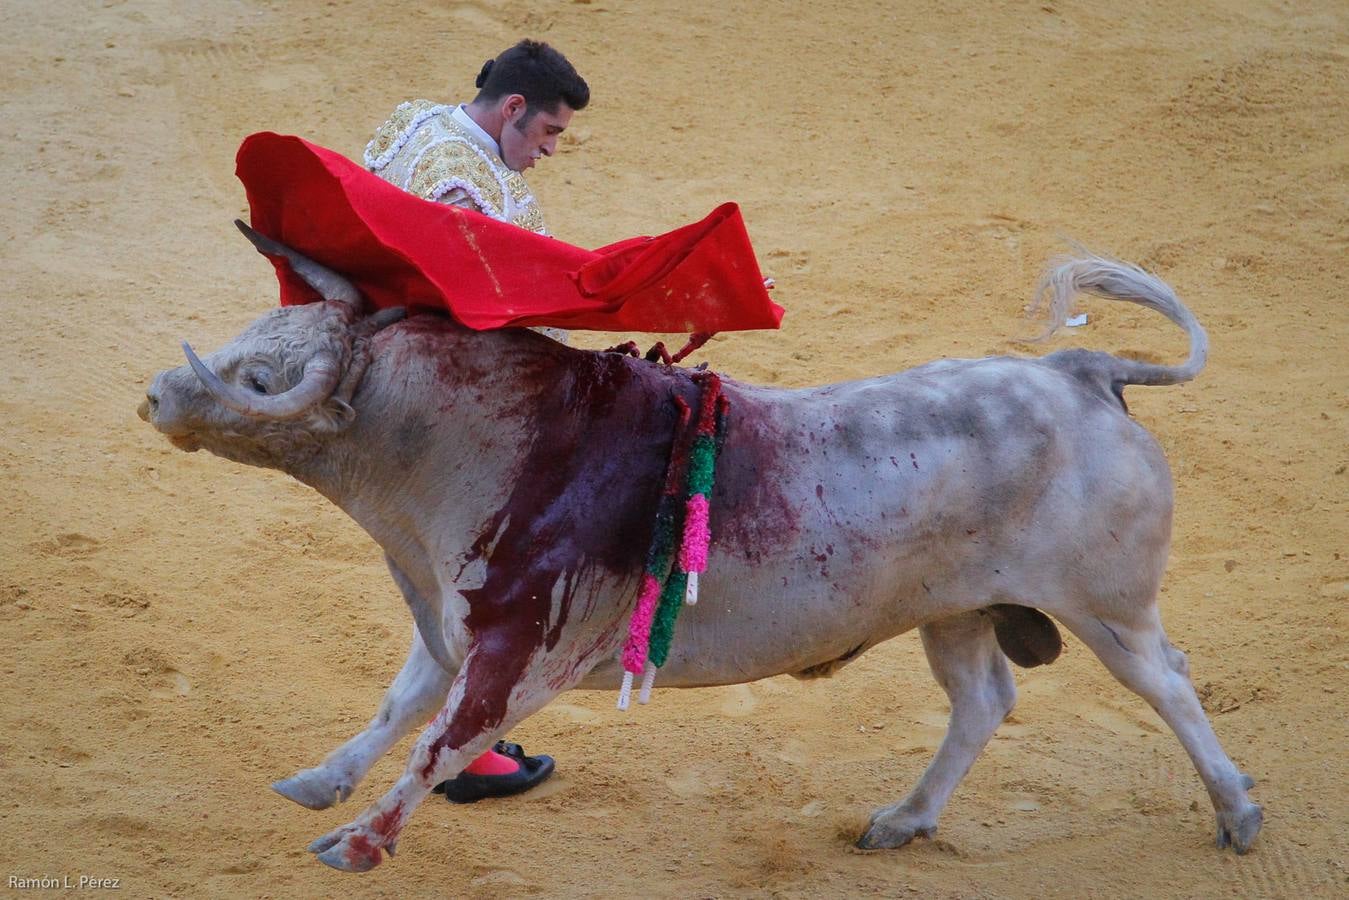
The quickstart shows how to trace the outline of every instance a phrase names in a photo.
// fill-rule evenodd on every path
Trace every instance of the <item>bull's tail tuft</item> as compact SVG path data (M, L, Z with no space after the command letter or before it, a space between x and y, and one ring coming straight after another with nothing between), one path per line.
M1105 258L1079 250L1079 255L1052 260L1036 290L1032 311L1048 306L1048 324L1040 339L1046 338L1066 322L1072 300L1077 294L1086 293L1108 299L1137 303L1161 313L1185 330L1190 340L1190 355L1181 366L1163 366L1135 360L1116 358L1119 364L1118 379L1121 384L1170 385L1193 380L1207 363L1208 335L1194 316L1164 281L1135 265Z

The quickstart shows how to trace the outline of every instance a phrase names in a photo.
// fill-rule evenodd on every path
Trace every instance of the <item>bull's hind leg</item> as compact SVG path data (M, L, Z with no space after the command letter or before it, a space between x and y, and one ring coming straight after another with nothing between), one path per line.
M1153 603L1131 616L1112 615L1096 617L1080 610L1060 616L1065 625L1092 649L1119 681L1145 699L1171 727L1194 763L1210 795L1217 816L1217 846L1222 849L1230 845L1240 854L1249 850L1262 824L1262 807L1250 801L1246 791L1255 784L1249 776L1239 771L1222 749L1189 679L1186 656L1168 642Z
M991 620L984 613L969 612L920 627L923 644L933 674L950 699L951 715L947 733L935 756L910 794L898 803L876 810L858 846L867 849L892 848L904 845L918 835L931 836L936 830L938 817L955 788L1016 702L1015 684L1006 659L997 642Z

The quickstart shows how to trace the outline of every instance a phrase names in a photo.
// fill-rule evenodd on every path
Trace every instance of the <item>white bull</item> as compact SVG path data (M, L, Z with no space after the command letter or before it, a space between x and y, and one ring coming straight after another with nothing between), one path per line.
M1143 304L1187 331L1191 355L1181 367L1160 366L1077 349L1035 359L943 360L890 376L803 390L775 390L725 380L731 418L711 505L713 541L700 603L684 612L660 686L687 687L741 683L782 673L822 675L892 636L918 627L932 671L951 701L950 727L935 757L907 798L875 811L859 847L896 847L935 830L940 811L1016 699L1007 656L1026 666L1051 661L1060 647L1050 613L1096 653L1114 675L1158 711L1190 754L1216 809L1219 847L1249 848L1261 826L1262 810L1246 796L1252 782L1224 754L1191 685L1184 655L1168 642L1155 606L1170 541L1173 484L1155 439L1128 416L1120 391L1130 384L1170 385L1194 378L1206 361L1207 335L1166 284L1134 266L1083 255L1051 270L1041 288L1056 327L1078 291ZM254 234L258 247L287 255L326 301L270 311L217 353L157 375L141 413L178 446L282 470L320 491L355 519L379 544L416 623L410 654L370 724L317 765L273 786L293 801L318 810L347 799L375 761L409 730L431 718L396 785L359 816L310 845L329 866L358 871L375 866L435 784L454 776L512 727L570 687L613 689L676 419L671 398L697 398L688 372L622 356L571 349L526 331L471 332L438 315L364 314L357 291L340 276Z

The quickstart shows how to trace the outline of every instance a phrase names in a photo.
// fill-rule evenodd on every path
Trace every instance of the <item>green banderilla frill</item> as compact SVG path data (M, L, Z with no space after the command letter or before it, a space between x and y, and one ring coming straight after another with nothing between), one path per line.
M618 702L619 709L627 709L634 674L644 674L639 702L647 702L656 671L668 661L675 625L682 605L695 603L698 573L705 569L710 536L708 527L710 495L715 481L716 460L724 442L728 403L720 389L720 378L707 371L693 376L702 389L698 420L691 436L682 433L689 420L688 407L676 397L680 413L666 473L665 487L657 509L642 584L629 626L629 634L622 653L624 675Z
M673 638L675 623L684 603L688 575L676 570L671 572L663 587L657 613L652 626L648 654L649 662L659 668L664 666L667 661Z

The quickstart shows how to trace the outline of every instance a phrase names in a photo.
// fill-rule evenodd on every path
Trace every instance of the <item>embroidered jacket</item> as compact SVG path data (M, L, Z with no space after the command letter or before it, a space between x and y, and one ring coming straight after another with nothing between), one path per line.
M379 127L364 152L364 165L374 174L412 194L428 200L464 207L540 234L547 234L540 208L522 174L509 168L500 158L498 149L455 118L455 107L435 104L427 100L413 100L399 105L388 121ZM564 344L570 341L566 330L541 327L532 329Z
M523 175L507 167L494 148L454 118L455 107L416 100L399 105L389 120L379 127L364 153L364 163L369 170L397 186L424 199L466 207L534 232L547 234L542 214Z

